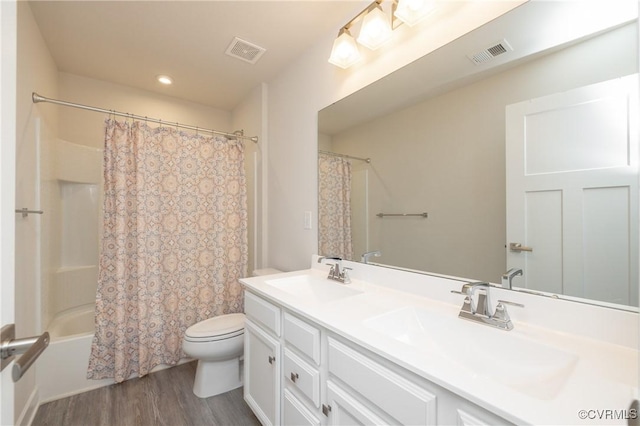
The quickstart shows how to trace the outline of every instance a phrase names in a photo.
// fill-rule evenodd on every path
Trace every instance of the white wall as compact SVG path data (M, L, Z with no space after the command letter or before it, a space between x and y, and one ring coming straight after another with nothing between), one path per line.
M37 89L46 91L53 96L57 96L57 70L32 15L28 2L18 2L18 30L16 110L17 133L16 152L16 208L38 209L40 205L39 164L40 146L47 143L57 130L57 116L56 111L40 109L31 102L31 92ZM15 244L16 256L15 275L15 309L16 337L26 337L40 334L40 320L41 304L40 285L41 275L40 260L42 255L41 236L42 215L29 215L26 219L16 215ZM15 412L16 422L29 422L37 403L37 390L35 384L35 368L31 368L15 386Z
M235 130L240 129L244 131L244 135L250 137L257 136L259 142L255 143L245 139L245 167L247 178L248 238L249 242L248 253L248 269L247 274L251 275L253 270L260 268L263 262L263 247L264 231L262 210L263 212L262 186L265 178L263 165L265 148L267 143L266 132L266 110L265 106L267 93L267 84L260 84L232 111L232 124L231 128Z
M635 22L624 27L519 66L483 80L449 92L333 136L332 150L362 157L372 157L369 189L370 217L379 212L428 212L430 218L370 219L370 250L380 249L383 256L375 261L409 268L495 282L506 269L505 238L505 107L510 104L638 72L637 55L630 55L628 47L636 44L637 26Z
M16 107L17 29L17 4L15 0L0 2L0 47L2 54L0 58L0 174L2 178L0 182L0 321L1 326L13 323L15 311L14 300L14 270L15 252L14 248L15 234L15 216L14 212L15 194ZM12 424L14 419L14 386L9 369L5 368L0 375L0 424Z
M394 40L374 52L365 52L365 58L357 65L347 70L341 70L327 62L334 38L337 33L328 35L269 84L268 108L269 120L269 156L267 162L268 185L267 192L268 237L266 266L287 270L303 269L309 266L310 255L317 252L317 227L311 230L303 229L304 211L313 211L313 222L317 223L317 112L330 104L380 78L517 6L520 2L473 2L467 3L451 2L450 7L456 7L456 13L441 16L413 27L400 26L394 35ZM345 18L345 23L362 8L356 4L353 15Z

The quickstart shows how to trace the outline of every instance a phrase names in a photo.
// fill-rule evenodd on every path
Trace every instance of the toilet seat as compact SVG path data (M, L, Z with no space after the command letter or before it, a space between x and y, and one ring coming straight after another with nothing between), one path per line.
M230 339L244 334L244 325L245 315L242 313L237 313L233 314L228 314L215 317L196 323L187 329L184 336L185 340L193 342L207 342Z

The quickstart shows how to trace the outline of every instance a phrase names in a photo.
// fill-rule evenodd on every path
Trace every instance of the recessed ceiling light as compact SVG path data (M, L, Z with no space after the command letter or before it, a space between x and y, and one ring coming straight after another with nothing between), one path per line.
M157 77L157 81L161 83L161 84L168 85L172 84L173 82L172 78L166 75L158 75Z

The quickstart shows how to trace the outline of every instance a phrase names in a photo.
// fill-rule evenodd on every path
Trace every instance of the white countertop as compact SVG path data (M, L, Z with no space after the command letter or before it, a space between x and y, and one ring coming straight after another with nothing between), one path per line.
M306 275L319 279L327 278L326 267L314 265L312 269L239 280L251 291L267 298L292 311L446 389L516 424L594 425L613 424L626 424L629 404L638 397L638 356L637 339L632 339L632 345L623 345L590 337L579 333L562 332L518 320L516 310L529 308L507 307L516 327L510 331L505 331L457 318L464 296L440 297L442 290L433 297L396 289L400 280L430 280L427 276L404 272L392 273L395 283L377 285L368 280L354 279L346 286L362 292L345 298L318 303L267 284L270 280ZM447 346L447 350L436 350L426 341L405 343L383 332L372 324L384 324L387 317L379 316L408 308L427 313L441 327L433 330ZM521 343L533 343L535 348L543 348L540 357L566 357L565 366L559 374L550 376L548 380L535 382L536 369L518 369L516 350ZM460 335L490 341L494 347L493 354L486 352L473 359L464 357L475 356L473 343ZM628 316L619 324L608 324L612 328L633 326L633 316ZM466 360L483 362L478 366L487 366L487 372L477 372ZM382 268L370 269L369 265L361 265L368 271L356 272L354 276L367 276ZM537 356L522 352L522 356L535 361ZM451 281L450 286L459 290L460 282ZM531 314L520 314L520 318L533 318ZM344 285L327 280L332 285Z

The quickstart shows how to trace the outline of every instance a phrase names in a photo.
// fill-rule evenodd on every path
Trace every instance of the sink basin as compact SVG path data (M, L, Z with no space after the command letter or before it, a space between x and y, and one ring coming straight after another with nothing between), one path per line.
M487 377L500 382L515 390L538 399L553 399L562 388L575 367L578 359L577 355L549 345L480 324L473 324L451 316L436 313L423 309L408 307L375 316L364 321L366 326L387 336L423 351L439 354L454 362L461 368L468 370L470 379L480 376Z
M320 303L324 303L356 295L363 292L347 285L338 283L325 278L318 277L311 275L299 275L285 278L266 280L265 283L287 293L304 299L310 302Z

